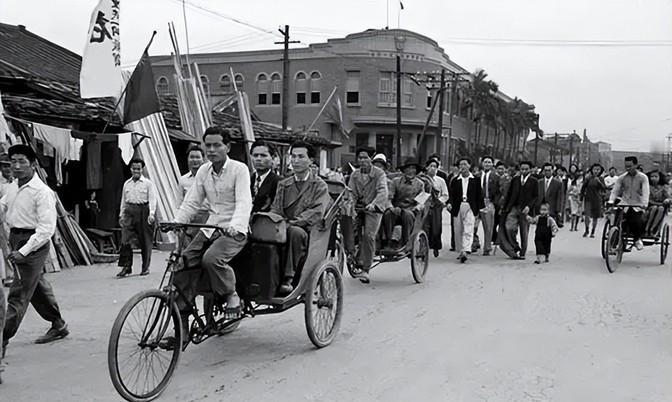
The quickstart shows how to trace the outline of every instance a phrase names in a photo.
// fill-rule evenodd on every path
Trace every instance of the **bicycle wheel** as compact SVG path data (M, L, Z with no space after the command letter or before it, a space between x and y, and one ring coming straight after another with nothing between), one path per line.
M605 253L605 260L607 269L611 273L615 272L622 259L623 247L623 242L621 236L621 230L617 227L611 227L607 235L607 241Z
M669 235L670 229L668 224L664 223L660 233L660 263L661 265L665 263L668 251L669 245Z
M139 402L151 401L160 395L166 388L177 366L182 349L178 346L168 350L159 346L159 342L167 336L175 335L175 345L182 345L182 332L179 313L174 303L170 304L167 294L159 290L148 290L136 294L123 306L114 323L108 345L108 367L111 379L116 390L126 401Z
M413 278L417 284L424 282L426 273L428 269L429 255L429 248L428 237L424 231L420 231L414 236L413 240L410 259L411 261L411 270Z
M316 347L321 348L330 344L333 340L339 329L341 320L343 304L343 288L342 277L338 269L333 262L329 261L324 263L314 272L309 289L306 293L304 302L305 306L304 315L306 329L310 340Z
M611 226L609 218L605 219L602 235L601 242L601 254L602 258L606 258L606 253L607 247L608 233Z

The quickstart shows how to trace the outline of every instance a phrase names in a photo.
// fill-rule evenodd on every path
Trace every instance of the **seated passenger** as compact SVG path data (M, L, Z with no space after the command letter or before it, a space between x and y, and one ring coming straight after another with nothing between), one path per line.
M645 229L645 236L656 236L661 223L665 216L666 211L670 203L670 195L666 187L666 177L660 172L655 170L648 173L650 190L650 196Z
M292 292L295 273L301 269L307 255L310 231L322 218L331 201L326 183L310 170L315 153L311 145L302 141L296 141L290 146L292 175L278 183L275 199L271 208L271 212L283 216L288 222L286 252L286 258L282 281L278 290L278 295L286 295Z
M355 203L356 214L355 225L355 232L362 234L359 240L359 249L356 258L356 265L361 269L360 282L369 283L368 273L371 268L375 251L376 236L379 230L383 213L386 209L389 202L386 175L380 168L373 166L371 158L374 154L374 149L369 147L362 147L357 150L357 157L360 169L355 170L350 177L348 185L352 191L352 196Z
M210 215L206 223L223 228L226 235L222 236L212 229L201 229L183 252L185 268L201 268L177 271L174 275L174 283L189 301L193 301L202 280L207 279L213 294L221 300L226 300L225 317L231 319L239 317L242 312L239 298L236 292L236 278L233 270L228 263L246 244L252 201L250 190L250 178L247 166L228 157L230 138L228 131L218 127L210 127L205 131L203 138L209 162L202 165L197 172L192 186L175 216L175 223L188 223L206 201L210 204ZM188 307L182 297L178 297L177 303L183 322L183 329L187 321Z
M274 157L277 153L273 145L262 140L258 140L251 145L250 152L252 159L252 163L255 170L251 178L251 189L253 201L252 213L261 212L268 212L270 209L276 194L277 185L279 178L272 170Z
M383 218L383 247L388 248L392 247L391 241L395 224L401 223L402 227L402 234L401 243L394 246L394 250L399 250L406 246L410 237L414 222L414 211L417 207L417 203L414 198L424 191L425 186L424 182L417 177L417 172L422 169L415 158L411 157L405 160L399 168L403 173L403 175L393 178L389 186L389 198L393 206L385 212Z
M641 238L645 229L645 223L643 219L644 212L649 203L650 189L648 179L646 175L638 170L638 159L634 156L629 156L625 158L625 165L626 173L619 176L615 183L608 202L613 205L617 198L621 198L621 204L626 205L625 211L624 222L627 232L633 237L635 247L639 250L643 250L643 244Z

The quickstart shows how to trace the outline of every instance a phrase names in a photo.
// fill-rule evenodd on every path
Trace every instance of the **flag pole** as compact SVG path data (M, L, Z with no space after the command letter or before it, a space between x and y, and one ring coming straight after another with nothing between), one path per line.
M120 103L127 91L130 78L126 83L122 92L119 97L116 101L114 106L111 112L101 133L101 134L105 134L106 131ZM142 54L144 55L145 52L147 52L152 43L154 38L158 31L153 31L152 35L147 45ZM136 67L137 69L137 64Z
M310 132L310 131L324 111L331 100L335 93L338 88L336 85L327 99L324 103L323 107L320 110L315 118L306 131L306 133Z

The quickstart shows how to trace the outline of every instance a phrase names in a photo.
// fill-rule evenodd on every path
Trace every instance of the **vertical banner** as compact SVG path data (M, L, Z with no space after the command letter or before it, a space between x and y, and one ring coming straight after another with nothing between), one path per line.
M120 42L119 20L120 0L100 0L97 6L93 11L87 35L80 74L80 98L109 97L119 97L122 89Z

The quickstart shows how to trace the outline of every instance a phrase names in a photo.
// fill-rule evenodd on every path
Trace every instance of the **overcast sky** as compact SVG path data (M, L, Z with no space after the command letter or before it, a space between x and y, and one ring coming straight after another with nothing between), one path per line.
M656 140L661 146L665 138L672 130L672 0L477 0L465 1L443 0L404 0L405 9L401 13L401 28L412 30L437 40L452 60L471 71L482 67L506 94L536 105L542 128L546 133L580 131L586 128L590 138L611 142L615 149L649 150ZM272 48L279 38L264 31L276 32L279 25L290 24L293 38L305 43L318 42L371 28L383 28L386 24L386 0L380 0L250 0L246 1L216 0L187 0L187 18L191 50L218 51ZM91 12L98 0L0 0L0 22L25 25L30 30L81 55ZM124 64L131 66L137 60L153 30L159 31L149 54L168 54L171 49L167 28L168 21L176 22L183 52L186 47L181 0L121 0L122 59ZM667 42L667 46L632 46L628 47L566 46L568 41ZM554 41L555 46L541 46L528 42L506 45L492 42L505 39ZM397 27L399 1L389 0L389 23L391 28ZM237 18L262 30L235 23L223 16ZM218 16L193 6L216 12Z

